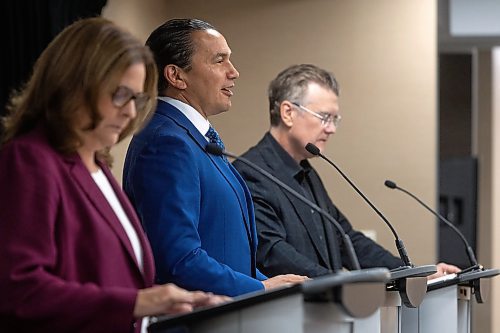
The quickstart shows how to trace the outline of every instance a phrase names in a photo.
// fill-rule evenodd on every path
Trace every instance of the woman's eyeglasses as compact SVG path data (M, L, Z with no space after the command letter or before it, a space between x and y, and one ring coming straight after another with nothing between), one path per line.
M116 90L111 94L113 105L119 108L121 108L128 104L132 100L134 100L136 110L142 110L150 100L150 96L147 94L142 92L138 93L134 93L131 89L125 86L118 86Z

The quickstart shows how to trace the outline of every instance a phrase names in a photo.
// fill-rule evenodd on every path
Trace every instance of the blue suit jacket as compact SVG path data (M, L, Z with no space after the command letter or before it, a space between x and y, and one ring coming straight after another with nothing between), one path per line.
M124 188L135 207L149 237L155 258L158 283L172 282L191 290L202 290L232 296L263 289L262 280L267 278L256 270L256 257L257 239L252 200L248 189L237 171L220 157L208 154L205 150L208 141L177 108L160 100L156 112L145 128L133 138L127 153L124 170Z

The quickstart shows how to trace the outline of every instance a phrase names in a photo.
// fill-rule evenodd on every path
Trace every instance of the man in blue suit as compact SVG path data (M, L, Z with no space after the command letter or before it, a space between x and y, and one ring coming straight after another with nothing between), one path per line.
M219 294L233 296L290 283L303 281L305 277L293 275L282 275L269 280L256 269L257 238L252 200L248 189L239 174L225 158L208 154L205 150L208 141L223 145L217 133L208 121L208 117L227 111L231 105L232 88L239 74L230 61L231 52L224 37L208 23L194 19L175 19L166 22L152 33L146 43L154 53L159 72L159 99L157 109L147 126L133 138L128 150L124 170L124 188L135 207L149 237L155 258L158 282L173 282L187 289L209 291Z

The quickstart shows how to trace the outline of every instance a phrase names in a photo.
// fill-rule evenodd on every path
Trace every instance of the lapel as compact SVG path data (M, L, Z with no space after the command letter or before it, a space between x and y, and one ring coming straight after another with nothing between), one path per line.
M331 268L335 270L342 269L342 261L340 252L339 235L338 230L325 218L321 218L326 232L327 246L329 250L330 256L330 260ZM325 199L329 196L324 190L323 192L324 187L319 176L316 171L312 169L309 174L309 175L313 188L322 193L316 193L317 200L318 202L318 206L333 217L331 212L329 208L329 204Z
M124 229L107 200L76 153L72 156L64 159L69 165L69 173L84 193L89 201L103 218L103 219L115 233L125 249L130 259L134 264L136 270L140 277L145 280L146 278L140 270L129 239ZM130 211L125 210L129 218L136 229L144 249L144 253L146 253L145 241L141 236L141 231L137 227L137 223L134 223L134 216L130 214ZM102 168L111 184L113 185L114 180L105 166L99 163L100 167ZM115 185L113 187L122 205L124 200L120 195L121 193ZM148 266L148 276L149 272L150 268ZM146 261L144 257L144 263Z
M281 190L289 201L296 212L297 217L304 226L310 238L313 245L325 264L330 265L326 246L319 246L325 242L320 239L320 237L317 226L313 225L313 216L310 207L285 190ZM259 145L261 147L260 152L270 171L270 173L283 182L291 187L295 191L304 196L304 190L293 176L282 172L283 168L283 164L281 158L274 149L271 136L268 132Z
M112 187L116 194L120 203L136 232L141 244L143 256L143 273L146 286L149 282L154 280L154 261L151 248L135 211L130 202L120 187L111 173L108 167L99 163L103 171L110 182ZM135 258L135 253L132 257L136 263Z
M170 118L179 126L185 129L189 137L199 146L201 150L211 161L211 162L224 178L227 182L237 197L240 208L244 217L244 224L249 241L252 247L256 244L253 238L253 235L247 203L245 196L245 191L248 191L236 170L232 166L231 164L224 161L222 157L213 155L206 152L205 148L208 142L205 136L201 134L198 130L181 111L170 104L158 99L158 104L156 112ZM242 191L239 190L240 187Z

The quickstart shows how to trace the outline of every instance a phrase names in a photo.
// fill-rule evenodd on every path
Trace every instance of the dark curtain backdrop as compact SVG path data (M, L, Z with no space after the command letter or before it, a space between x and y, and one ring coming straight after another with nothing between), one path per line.
M107 0L2 0L0 4L2 30L6 37L6 43L2 48L2 52L1 91L0 99L1 105L0 116L5 115L5 106L12 89L19 89L22 84L28 80L31 74L33 65L37 58L52 39L65 27L80 18L99 16Z

